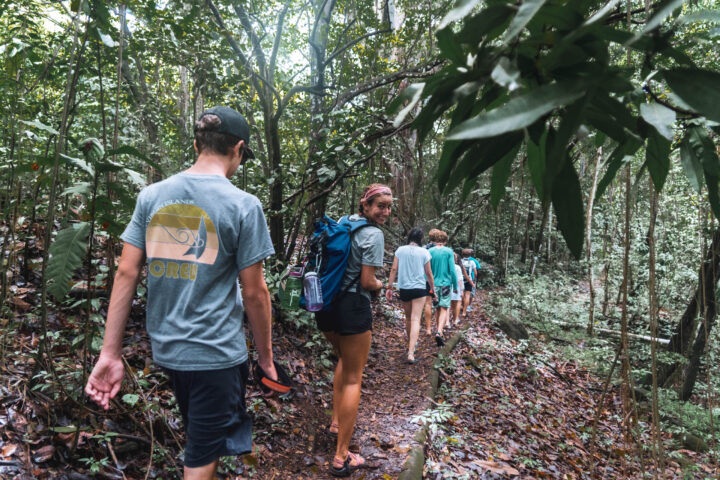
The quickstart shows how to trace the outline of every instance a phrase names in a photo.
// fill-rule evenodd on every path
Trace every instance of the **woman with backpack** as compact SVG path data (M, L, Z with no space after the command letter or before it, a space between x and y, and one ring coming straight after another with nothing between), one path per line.
M423 239L423 231L419 228L413 228L408 235L408 244L398 248L395 253L386 291L386 297L388 301L392 300L392 286L397 277L398 283L399 297L403 304L405 312L405 321L408 340L408 347L407 362L411 364L417 363L414 355L420 328L420 319L428 290L426 286L426 281L429 286L430 291L434 292L434 282L430 262L430 252L421 246Z
M334 347L338 355L333 384L333 414L329 432L337 435L336 451L329 468L331 475L345 477L365 463L364 458L349 451L350 440L355 427L361 392L361 383L364 367L367 361L371 344L372 330L371 293L376 292L382 288L382 283L375 275L376 269L383 268L384 250L384 234L377 226L385 223L390 214L393 200L391 188L381 184L373 184L364 188L359 207L359 213L348 217L348 222L366 222L370 225L357 230L352 234L350 252L346 269L341 282L340 292L334 299L330 310L315 313L318 327Z

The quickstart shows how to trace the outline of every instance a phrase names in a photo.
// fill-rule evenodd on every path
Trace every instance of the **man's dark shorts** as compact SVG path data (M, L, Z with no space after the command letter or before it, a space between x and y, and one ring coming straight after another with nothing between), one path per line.
M427 296L427 289L399 289L399 296L400 300L404 302L408 302L418 298L423 298Z
M464 282L464 290L469 292L474 290L472 283L468 282Z
M221 370L187 371L178 371L164 368L171 381L182 416L187 438L184 461L185 466L192 468L208 465L220 457L244 454L251 451L252 441L252 422L245 409L245 387L249 372L248 361L239 365Z
M320 311L315 314L318 329L323 332L335 332L341 335L351 335L363 333L372 330L372 314L370 302L365 296L359 293L349 292L348 293L340 294L334 299L332 309L328 311Z

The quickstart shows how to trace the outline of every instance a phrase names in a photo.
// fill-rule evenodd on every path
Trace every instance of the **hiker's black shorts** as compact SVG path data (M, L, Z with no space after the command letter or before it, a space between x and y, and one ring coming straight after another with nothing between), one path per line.
M351 335L363 333L372 330L372 313L369 299L360 293L350 292L340 295L334 300L332 309L328 311L321 311L315 313L318 329L324 332L335 332L341 335Z
M183 371L164 369L171 381L182 416L187 438L184 461L185 466L192 468L208 465L220 457L238 455L250 452L252 444L252 422L245 408L245 387L249 372L248 361L239 365L221 370Z
M464 282L464 290L470 292L472 292L474 289L472 283L468 282Z
M427 296L427 289L399 289L399 296L400 300L404 302L408 302L418 298L422 298Z

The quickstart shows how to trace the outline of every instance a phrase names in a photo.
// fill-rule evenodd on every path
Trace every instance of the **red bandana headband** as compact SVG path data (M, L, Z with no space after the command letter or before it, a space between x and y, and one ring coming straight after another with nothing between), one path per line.
M364 203L374 196L379 195L393 195L389 187L383 186L377 186L368 190L365 194L361 199L361 202Z

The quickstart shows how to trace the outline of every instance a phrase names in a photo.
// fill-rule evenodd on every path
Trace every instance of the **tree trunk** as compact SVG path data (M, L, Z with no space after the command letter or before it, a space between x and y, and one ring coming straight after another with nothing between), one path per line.
M698 285L683 314L672 336L668 351L679 354L688 359L685 364L676 363L668 365L661 365L658 374L658 383L669 388L678 376L682 381L681 397L688 398L692 392L700 363L706 344L706 336L711 330L714 324L717 311L715 292L720 275L720 230L715 230L712 242L698 273ZM699 316L704 319L702 327L698 328L697 324Z
M588 335L592 335L594 322L595 298L594 278L593 274L592 255L592 214L594 202L598 179L598 168L603 149L599 146L594 164L591 188L588 197L588 202L586 216L586 230L585 234L586 258L588 270L588 278L590 302L587 330Z
M534 275L537 264L538 259L542 252L543 240L544 231L547 226L549 214L550 206L550 201L544 201L542 207L542 218L541 225L538 231L535 243L535 250L533 254L530 271L530 276Z

